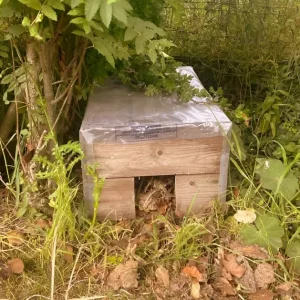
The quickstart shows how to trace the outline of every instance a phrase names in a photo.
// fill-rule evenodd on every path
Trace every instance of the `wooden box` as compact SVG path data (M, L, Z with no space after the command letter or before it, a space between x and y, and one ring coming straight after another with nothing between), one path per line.
M183 214L189 213L194 214L199 213L208 202L217 198L224 199L226 189L231 123L219 107L209 103L209 99L201 99L197 98L188 103L182 103L174 96L164 96L146 97L143 92L133 91L122 85L111 82L101 87L96 88L90 98L80 132L80 140L85 156L83 163L83 182L85 198L88 210L92 213L94 204L94 200L92 196L93 186L93 179L86 176L84 166L97 164L97 172L100 177L105 177L105 183L99 200L98 215L99 220L108 219L135 218L134 178L144 176L175 175L176 209ZM203 88L200 82L190 67L183 67L178 71L193 76L191 83L199 88Z

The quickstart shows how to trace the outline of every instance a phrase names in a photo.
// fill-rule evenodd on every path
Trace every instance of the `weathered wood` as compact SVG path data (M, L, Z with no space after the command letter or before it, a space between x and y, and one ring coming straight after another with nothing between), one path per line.
M108 178L121 177L128 177L166 175L189 174L219 173L220 167L220 163L223 141L223 137L211 137L207 138L184 140L175 139L165 140L145 141L136 143L120 144L103 144L97 143L93 145L92 153L87 153L86 156L88 157L93 155L95 160L100 164L98 171L99 176L104 176Z
M104 186L100 197L97 215L97 220L103 220L107 219L112 220L118 220L122 218L129 219L134 219L136 215L135 212L135 207L134 184L134 178L116 178L112 179L105 179ZM92 209L93 199L86 199L89 203L89 212L92 213Z
M218 197L218 188L219 174L203 174L201 175L179 175L175 176L175 182L176 204L176 210L182 214L194 214L201 213L210 202Z

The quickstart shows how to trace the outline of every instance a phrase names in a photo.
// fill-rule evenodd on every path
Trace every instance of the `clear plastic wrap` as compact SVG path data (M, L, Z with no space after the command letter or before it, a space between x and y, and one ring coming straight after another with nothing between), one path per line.
M227 183L227 174L229 154L230 150L228 140L230 138L231 122L220 108L216 104L211 104L209 98L202 98L194 97L193 101L186 103L181 102L176 95L172 95L168 96L158 95L151 97L146 96L143 91L134 91L125 86L110 81L102 86L96 87L90 97L82 125L80 131L80 141L86 156L82 165L94 164L95 163L101 164L101 161L95 161L93 153L93 144L97 143L106 144L112 144L137 143L150 140L171 139L198 139L219 136L225 136L221 159L219 183L219 196L224 195ZM180 67L177 71L182 74L186 74L192 76L191 85L201 90L204 88L194 71L192 67ZM86 184L84 188L86 197L91 194L92 185Z

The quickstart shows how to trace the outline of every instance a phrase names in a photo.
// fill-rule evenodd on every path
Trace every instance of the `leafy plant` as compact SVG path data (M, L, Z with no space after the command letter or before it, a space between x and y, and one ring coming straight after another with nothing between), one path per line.
M284 235L284 229L280 225L278 219L270 215L264 215L257 218L254 224L245 224L242 228L240 232L242 238L245 243L249 245L253 245L256 244L270 251L271 253L276 254L282 246L282 239L281 239Z
M284 198L288 199L292 199L293 197L299 189L298 179L289 168L289 167L284 165L280 160L273 159L257 158L257 165L255 169L255 173L257 173L260 177L262 187L266 189L271 190L274 195L281 194Z

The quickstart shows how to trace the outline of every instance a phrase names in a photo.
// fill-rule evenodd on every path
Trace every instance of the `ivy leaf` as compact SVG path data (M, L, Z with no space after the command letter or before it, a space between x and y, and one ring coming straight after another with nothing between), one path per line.
M64 5L61 1L60 3L60 0L48 0L47 3L49 5L53 8L64 11L65 9Z
M103 1L100 8L100 16L102 21L104 25L108 28L111 22L112 16L112 5L107 3L106 1Z
M280 225L278 219L272 216L266 215L256 218L255 225L251 224L247 224L243 226L240 233L243 240L245 244L251 245L255 244L266 249L271 251L274 254L278 253L279 250L282 246L282 242L281 238L283 237L284 233L284 229Z
M100 6L101 1L97 0L88 0L86 1L85 10L85 14L86 18L88 21L92 20L95 15L97 12Z
M130 4L125 0L120 0L114 3L113 4L113 15L116 19L125 24L127 24L127 11L133 10Z
M40 10L41 8L41 4L39 0L19 0L19 2L20 2L28 7L29 7L36 10Z
M137 37L135 41L136 53L139 54L143 53L143 52L145 48L146 41L147 41L145 37L141 35Z
M133 30L133 28L128 27L125 32L124 39L125 43L127 41L133 40L137 35L137 32Z
M79 0L71 0L71 7L72 9L78 6L80 6L78 5L82 2Z
M295 240L289 243L288 244L286 251L286 253L291 259L291 266L290 266L292 271L300 272L300 242L299 240Z
M57 21L57 15L55 11L54 12L53 8L46 4L42 6L42 13L50 19L56 21Z
M294 196L297 190L299 190L299 185L297 177L290 170L284 178L281 178L285 175L286 167L280 160L274 159L268 159L258 158L256 160L258 164L255 171L260 177L263 188L271 190L274 193L281 193L285 198L290 199Z

